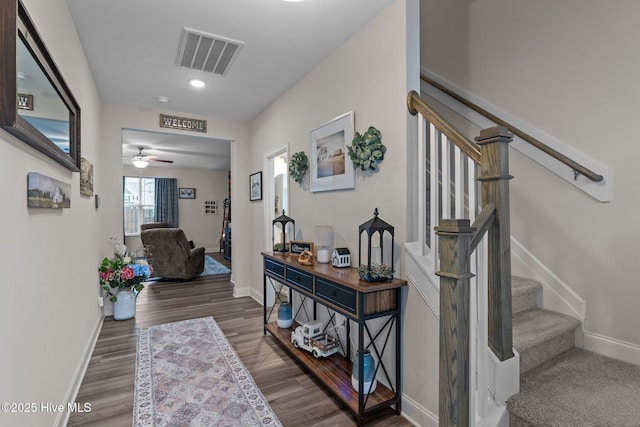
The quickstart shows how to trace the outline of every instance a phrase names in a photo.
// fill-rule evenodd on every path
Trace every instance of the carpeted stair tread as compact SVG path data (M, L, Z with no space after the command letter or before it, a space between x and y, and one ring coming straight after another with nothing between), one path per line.
M517 276L512 276L512 313L515 314L537 307L537 299L538 293L542 288L541 283L535 280Z
M574 346L574 332L580 323L577 319L560 313L536 308L519 313L513 316L513 346L520 354L520 372L523 373L543 363L556 355L568 350Z
M640 367L576 348L574 348L551 359L521 376L520 393L509 399L507 405L515 425L531 425L541 427L596 426L600 427L611 426L640 426Z

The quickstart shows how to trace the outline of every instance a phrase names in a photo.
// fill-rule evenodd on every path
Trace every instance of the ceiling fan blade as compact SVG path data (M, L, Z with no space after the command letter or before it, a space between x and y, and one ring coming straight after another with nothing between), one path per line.
M148 160L152 162L156 162L171 163L175 163L171 160L167 160L157 159L149 158Z

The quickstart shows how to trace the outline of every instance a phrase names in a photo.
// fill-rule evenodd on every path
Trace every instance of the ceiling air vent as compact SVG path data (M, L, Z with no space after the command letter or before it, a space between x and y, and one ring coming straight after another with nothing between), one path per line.
M194 30L187 28L183 28L178 52L177 65L188 68L214 73L214 74L225 75L231 64L238 54L244 43L215 35Z

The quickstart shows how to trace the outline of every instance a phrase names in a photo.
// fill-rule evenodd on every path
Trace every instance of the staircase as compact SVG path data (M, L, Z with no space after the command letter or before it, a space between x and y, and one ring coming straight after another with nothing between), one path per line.
M518 427L539 426L557 427L578 426L640 426L640 367L579 349L574 347L574 333L580 323L577 319L555 312L539 308L537 303L542 287L537 281L514 276L512 282L513 312L513 346L520 354L520 393L509 399L507 405L510 415L510 425Z

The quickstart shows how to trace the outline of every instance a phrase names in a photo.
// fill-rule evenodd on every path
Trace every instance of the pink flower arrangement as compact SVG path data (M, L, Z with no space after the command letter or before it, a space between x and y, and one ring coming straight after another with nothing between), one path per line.
M100 284L110 297L110 300L114 302L117 300L117 293L116 289L127 288L133 288L138 294L144 287L143 282L147 280L153 272L153 268L143 257L135 260L124 251L117 250L114 244L114 257L110 259L105 257L99 267Z

